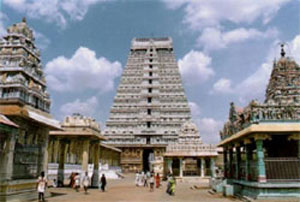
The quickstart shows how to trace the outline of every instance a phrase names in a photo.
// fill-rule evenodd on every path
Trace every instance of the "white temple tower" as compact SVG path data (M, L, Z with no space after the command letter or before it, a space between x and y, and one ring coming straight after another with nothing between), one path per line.
M123 150L121 158L121 164L124 171L149 170L149 161L154 160L161 160L167 144L177 142L178 137L178 133L183 123L191 119L191 112L186 98L174 52L171 38L133 38L127 64L123 72L122 76L106 126L105 135L108 139L107 143L119 148Z

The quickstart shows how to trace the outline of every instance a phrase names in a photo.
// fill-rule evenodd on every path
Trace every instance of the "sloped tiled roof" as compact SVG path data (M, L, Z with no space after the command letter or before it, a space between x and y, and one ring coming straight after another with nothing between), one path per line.
M5 116L1 114L0 115L0 123L6 125L11 126L16 128L20 127L18 125L11 121Z

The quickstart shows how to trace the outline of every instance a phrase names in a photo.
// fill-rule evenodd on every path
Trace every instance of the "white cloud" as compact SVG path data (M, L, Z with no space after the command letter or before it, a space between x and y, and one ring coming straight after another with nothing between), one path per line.
M183 58L178 61L179 69L184 81L189 85L192 85L201 83L207 80L212 77L215 73L211 66L211 58L203 53L199 51L196 51L192 50L186 54Z
M255 39L261 39L272 38L277 37L278 33L277 29L273 28L274 29L268 29L264 32L254 29L250 29L240 28L236 29L226 32L221 32L221 30L217 28L215 28L210 27L204 29L201 34L198 38L196 42L197 46L202 46L205 50L209 51L210 50L215 50L223 48L226 48L229 44L241 42L248 40Z
M200 119L200 118L195 120L195 122L197 125L201 136L204 143L216 144L217 143L220 141L219 132L222 128L223 127L223 123L222 121L218 121L212 118L210 118L205 117Z
M194 102L190 102L188 103L191 110L192 116L193 118L197 118L201 113L201 112L200 108L198 104Z
M212 118L206 118L208 117L200 118L201 112L200 108L198 104L194 102L189 102L189 104L191 110L192 116L192 118L194 122L197 126L201 137L204 143L206 143L215 144L219 142L219 132L223 125L221 121L218 121Z
M82 101L79 99L74 100L73 102L69 102L64 104L60 107L61 117L62 118L63 118L68 115L72 115L74 113L79 113L83 115L93 117L93 116L98 105L98 99L94 96L84 101Z
M265 90L267 86L270 76L272 69L272 63L271 61L267 61L261 65L253 74L249 76L243 81L238 85L235 88L235 92L240 95L239 96L239 101L244 104L248 102L253 99L258 99L262 100L264 96Z
M295 59L295 62L296 60L299 65L300 63L300 35L297 35L292 41L291 43L290 41L289 47L287 47L288 49L286 50L289 55L289 50L288 50L290 47L290 52L291 56Z
M277 12L283 4L284 4L292 0L262 0L258 1L248 0L207 0L163 0L166 4L168 8L172 9L176 9L180 7L184 7L185 16L183 21L188 24L191 29L198 30L204 28L202 27L220 26L221 23L228 22L232 22L236 24L243 23L251 23L258 19L262 19L262 23L268 23Z
M49 46L51 42L50 39L49 39L43 34L39 32L35 31L34 30L34 35L36 43L36 45L39 49L44 50Z
M35 18L45 20L49 22L54 22L63 27L67 25L67 16L73 20L82 20L88 11L89 7L95 4L100 2L104 2L106 0L3 0L3 3L21 13L25 13L28 17Z
M90 89L98 90L100 92L106 92L112 90L114 86L114 79L120 76L122 71L121 65L119 61L111 62L103 57L97 58L95 52L89 49L84 47L80 47L74 54L71 58L67 58L63 56L60 56L47 63L45 68L46 78L49 88L56 91L63 92L78 92Z
M6 30L4 22L8 19L6 15L4 13L0 12L0 37L4 36L6 34Z
M212 91L211 89L210 93L215 94L233 94L238 95L238 97L240 104L247 104L250 100L255 99L263 100L266 87L268 83L272 69L272 60L268 60L262 64L254 73L250 75L238 84L232 85L232 81L228 79L224 78L219 79L213 86Z
M234 93L238 95L239 101L242 104L247 104L250 100L254 99L258 99L263 101L265 93L266 88L269 81L273 66L273 60L279 57L279 50L280 50L278 41L276 40L272 45L266 58L264 63L262 63L256 71L247 77L242 81L238 84L232 85L232 82L228 79L221 79L214 84L212 91L215 93ZM292 56L299 65L300 61L300 35L296 35L294 39L287 43L289 45L285 48L288 56ZM228 91L225 90L228 89Z
M222 78L218 80L213 86L212 94L213 93L232 93L233 91L232 87L232 83L231 80L224 78Z
M258 99L262 101L263 101L264 96L266 87L268 83L272 69L273 59L274 59L276 54L275 55L274 47L270 51L264 63L261 64L254 73L251 74L239 83L237 84L232 84L232 81L230 79L222 78L215 83L211 92L214 94L233 94L237 95L239 100L240 104L247 104L250 100L254 99Z

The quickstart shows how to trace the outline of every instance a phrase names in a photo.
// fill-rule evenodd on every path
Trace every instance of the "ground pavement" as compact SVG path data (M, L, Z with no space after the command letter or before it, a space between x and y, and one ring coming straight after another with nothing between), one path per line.
M83 190L80 190L78 193L73 190L69 188L51 188L47 191L49 191L55 195L53 197L47 198L47 202L65 202L69 201L76 202L92 202L96 201L115 202L181 202L185 201L190 202L197 202L201 201L206 202L217 202L236 201L240 201L235 198L226 198L218 194L210 194L208 189L207 184L190 182L178 182L176 187L175 196L169 196L165 191L167 186L166 182L162 182L162 187L158 189L155 188L154 192L150 192L148 188L140 187L136 187L134 183L134 175L127 175L124 179L118 180L108 180L108 189L104 193L97 189L89 189L89 194L85 195ZM295 200L285 200L285 202L290 201L297 201ZM193 188L195 184L198 188ZM270 202L275 200L269 200Z

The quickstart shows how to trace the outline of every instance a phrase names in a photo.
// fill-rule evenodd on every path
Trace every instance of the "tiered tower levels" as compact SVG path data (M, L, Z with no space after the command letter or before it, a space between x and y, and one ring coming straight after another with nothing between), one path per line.
M40 58L40 54L34 43L35 39L34 40L33 31L27 26L25 18L23 21L13 25L7 29L7 34L0 40L0 102L3 104L12 102L17 103L26 104L44 112L49 112L50 104L49 95L46 90L46 85L45 78L42 71L42 66Z
M138 38L132 40L131 48L127 64L123 72L121 80L114 101L106 127L105 134L109 139L107 143L120 146L129 145L165 145L171 142L177 141L179 129L183 123L191 119L190 109L184 91L177 63L174 55L172 42L172 38Z
M282 57L278 62L274 62L273 69L268 86L266 90L266 98L265 102L271 104L282 104L284 105L289 104L300 105L300 66L292 59L288 57Z

